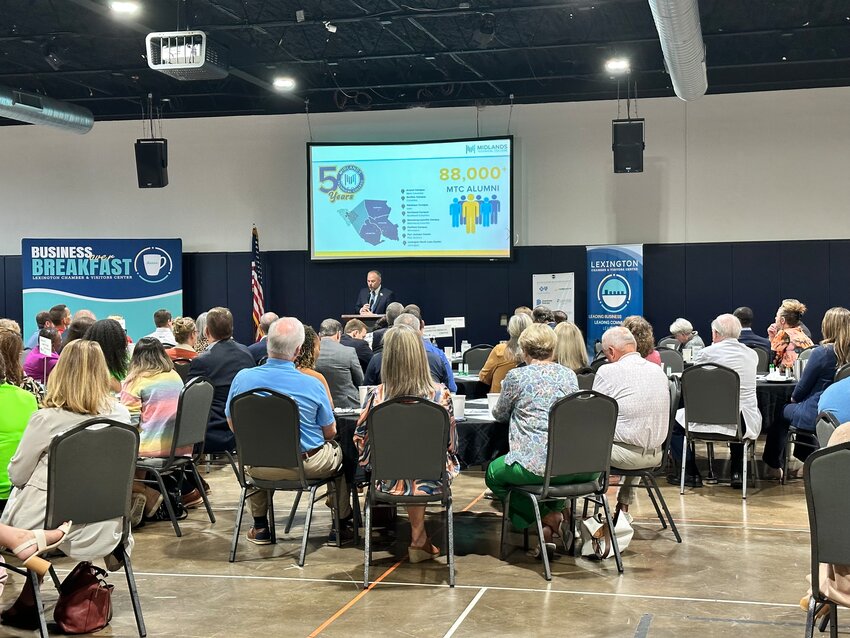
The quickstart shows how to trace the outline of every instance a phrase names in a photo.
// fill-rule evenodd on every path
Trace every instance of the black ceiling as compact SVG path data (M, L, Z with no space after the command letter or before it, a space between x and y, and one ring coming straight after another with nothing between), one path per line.
M603 70L603 61L615 54L629 57L639 97L673 96L647 0L233 0L140 0L143 10L129 21L116 19L103 0L0 0L0 85L35 92L88 107L98 120L138 118L150 92L167 117L304 112L308 100L310 112L436 106L506 104L513 94L515 103L615 99L618 86ZM709 93L719 93L850 85L850 0L700 0L700 11L708 62ZM179 28L203 29L214 42L229 49L231 72L224 80L178 81L146 67L144 36L150 31L173 31ZM276 74L295 77L298 89L286 96L274 91L269 84ZM496 35L486 44L475 34L490 13ZM304 21L295 20L298 10L304 10ZM337 28L334 34L325 27L325 20Z

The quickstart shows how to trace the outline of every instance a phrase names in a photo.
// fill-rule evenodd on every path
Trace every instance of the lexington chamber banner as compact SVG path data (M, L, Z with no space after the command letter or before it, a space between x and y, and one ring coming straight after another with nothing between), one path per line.
M26 337L36 330L35 315L58 304L66 304L73 313L81 309L90 309L100 320L116 314L123 317L127 332L134 341L154 331L153 314L159 309L168 309L175 318L183 312L182 287L182 241L178 239L22 239L23 308Z
M642 245L612 245L608 246L587 246L588 301L587 306L587 346L592 356L595 344L607 329L620 324L627 315L643 315L643 262Z

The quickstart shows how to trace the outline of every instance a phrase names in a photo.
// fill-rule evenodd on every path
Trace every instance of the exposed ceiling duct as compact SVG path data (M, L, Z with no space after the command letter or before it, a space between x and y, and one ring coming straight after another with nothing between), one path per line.
M92 112L86 108L40 95L16 90L0 86L0 116L37 125L46 125L80 134L84 134L91 130L94 120Z
M684 101L694 100L704 95L708 87L706 65L705 47L702 36L698 0L649 0L649 2L660 41L667 70L671 78L674 90L677 96Z

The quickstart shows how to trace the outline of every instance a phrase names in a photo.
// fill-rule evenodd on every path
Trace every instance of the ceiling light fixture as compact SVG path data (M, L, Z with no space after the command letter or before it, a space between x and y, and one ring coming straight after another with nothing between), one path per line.
M333 24L329 21L324 21L323 23L326 30L331 33L333 34L337 32L337 26Z
M273 84L274 88L281 91L286 91L294 89L296 85L296 81L291 77L279 76L273 79Z
M495 15L492 13L481 13L479 16L479 23L472 35L472 39L482 47L489 45L496 38L495 29Z
M126 15L131 15L135 14L139 11L140 7L138 2L122 0L112 0L109 4L110 9L117 14Z
M630 73L630 63L628 59L622 58L613 58L605 61L605 70L609 73L617 75L622 74Z

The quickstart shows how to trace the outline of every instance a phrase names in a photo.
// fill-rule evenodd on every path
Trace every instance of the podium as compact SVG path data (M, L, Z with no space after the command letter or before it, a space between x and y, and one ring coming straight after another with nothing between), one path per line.
M369 332L373 331L378 320L386 316L382 314L368 314L364 315L360 314L345 314L340 317L344 326L350 319L359 319L366 325Z

